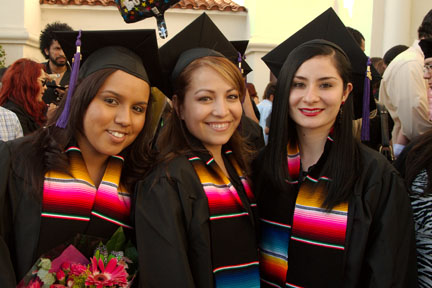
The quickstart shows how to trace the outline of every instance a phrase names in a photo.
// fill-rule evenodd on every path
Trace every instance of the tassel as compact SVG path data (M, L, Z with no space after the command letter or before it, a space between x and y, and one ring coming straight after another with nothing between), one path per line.
M76 84L78 78L81 56L80 50L81 48L81 31L80 29L76 42L76 52L73 59L72 68L69 85L66 101L62 113L56 123L56 126L63 129L67 127L69 117L71 101L72 96L74 92Z
M363 103L362 123L361 136L361 140L364 141L369 141L370 139L370 121L369 117L370 113L370 83L372 79L370 65L371 65L371 61L369 57L368 58L367 63L367 67L364 84Z

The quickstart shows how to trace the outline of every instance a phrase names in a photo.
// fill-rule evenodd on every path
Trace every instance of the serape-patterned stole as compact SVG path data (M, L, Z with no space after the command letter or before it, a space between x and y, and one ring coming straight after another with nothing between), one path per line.
M132 228L130 221L130 195L123 185L119 184L123 162L123 158L119 156L111 156L108 163L102 180L98 188L95 187L89 175L79 148L75 147L71 147L64 151L68 154L71 175L54 171L46 172L43 190L42 217L67 220L70 221L81 221L88 222L93 216L123 227Z
M247 181L235 159L232 155L232 151L229 150L224 152L241 181L244 191L237 191L231 182L224 174L210 155L198 157L199 156L190 157L189 160L198 176L208 200L211 242L212 260L215 287L219 288L232 287L230 288L255 287L260 287L258 254L253 220L253 216L248 212L256 209L256 201ZM227 171L231 168L227 166ZM247 194L241 196L240 193Z
M260 247L261 272L263 286L274 287L320 287L325 283L332 283L332 287L340 287L342 278L345 240L348 217L348 203L344 202L334 207L330 211L322 207L327 191L326 182L331 181L328 177L320 175L322 166L317 164L301 183L297 196L291 222L283 221L272 221L280 219L261 219L261 225L262 235ZM294 185L298 184L300 172L300 156L297 144L287 146L287 156L289 176L287 182ZM334 141L329 135L326 145L330 145Z

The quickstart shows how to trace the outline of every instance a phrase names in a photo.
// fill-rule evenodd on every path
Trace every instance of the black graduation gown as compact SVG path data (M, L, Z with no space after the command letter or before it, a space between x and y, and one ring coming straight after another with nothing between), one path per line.
M348 220L346 237L343 273L342 278L343 287L417 287L417 272L414 227L413 218L407 190L402 179L399 174L383 156L362 144L359 144L361 161L362 165L358 181L349 201ZM293 209L293 207L281 207L279 197L283 197L283 192L277 192L277 188L271 186L271 181L263 180L259 156L253 166L252 184L257 197L259 215L265 217L265 211L269 209ZM321 283L321 287L334 287L329 283Z
M200 181L193 167L185 156L180 156L171 161L167 165L161 164L143 181L139 182L136 189L135 225L137 246L139 257L139 269L140 287L180 287L185 288L194 287L209 288L214 287L212 267L208 201ZM232 168L227 165L227 169Z

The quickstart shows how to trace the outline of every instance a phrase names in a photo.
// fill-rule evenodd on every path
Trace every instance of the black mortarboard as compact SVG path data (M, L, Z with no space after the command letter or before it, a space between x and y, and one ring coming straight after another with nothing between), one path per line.
M423 39L419 42L419 46L420 46L424 54L424 58L431 58L432 56L432 38L427 38L429 39Z
M57 122L57 126L64 128L67 124L70 105L70 100L75 88L76 81L102 69L109 68L119 69L146 81L152 86L163 89L162 75L158 55L158 49L155 30L151 29L143 29L139 30L79 31L58 32L54 32L68 60L73 63L68 93L64 109L61 116Z
M250 40L239 40L235 41L230 41L231 43L235 48L238 51L239 55L238 60L237 58L237 63L241 70L243 75L245 76L252 71L251 67L249 66L245 60L246 58L245 54L249 41ZM245 63L246 63L246 65L242 65ZM240 64L241 62L241 66Z
M353 73L351 78L353 84L354 106L355 119L363 117L363 98L366 72L368 67L368 58L361 49L332 8L330 8L317 17L263 57L262 59L270 69L273 74L277 77L289 53L302 43L315 39L323 39L334 43L343 49L349 58L352 66ZM370 65L373 81L381 79L377 71ZM369 92L369 109L375 109L375 104L372 93Z
M151 29L142 29L138 30L123 30L81 31L81 64L79 78L83 78L96 71L106 68L114 68L122 70L146 81L151 83L151 86L156 86L161 89L162 77L158 55L158 49L155 30ZM56 36L68 60L71 61L76 51L76 47L75 43L78 35L78 31L73 31L69 32L55 32ZM140 65L140 59L143 64L145 66Z
M206 13L203 13L174 37L159 49L161 64L163 73L174 81L188 64L199 58L207 56L224 56L234 63L237 63L238 55L237 51L207 15ZM242 65L243 69L249 66L244 62ZM202 49L195 49L197 48L204 48ZM187 51L193 49L193 51Z

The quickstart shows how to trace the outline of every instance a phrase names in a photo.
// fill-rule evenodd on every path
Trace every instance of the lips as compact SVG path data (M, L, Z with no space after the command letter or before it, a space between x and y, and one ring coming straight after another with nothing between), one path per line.
M310 117L316 116L321 113L321 112L325 110L321 108L299 108L300 112L304 115Z

